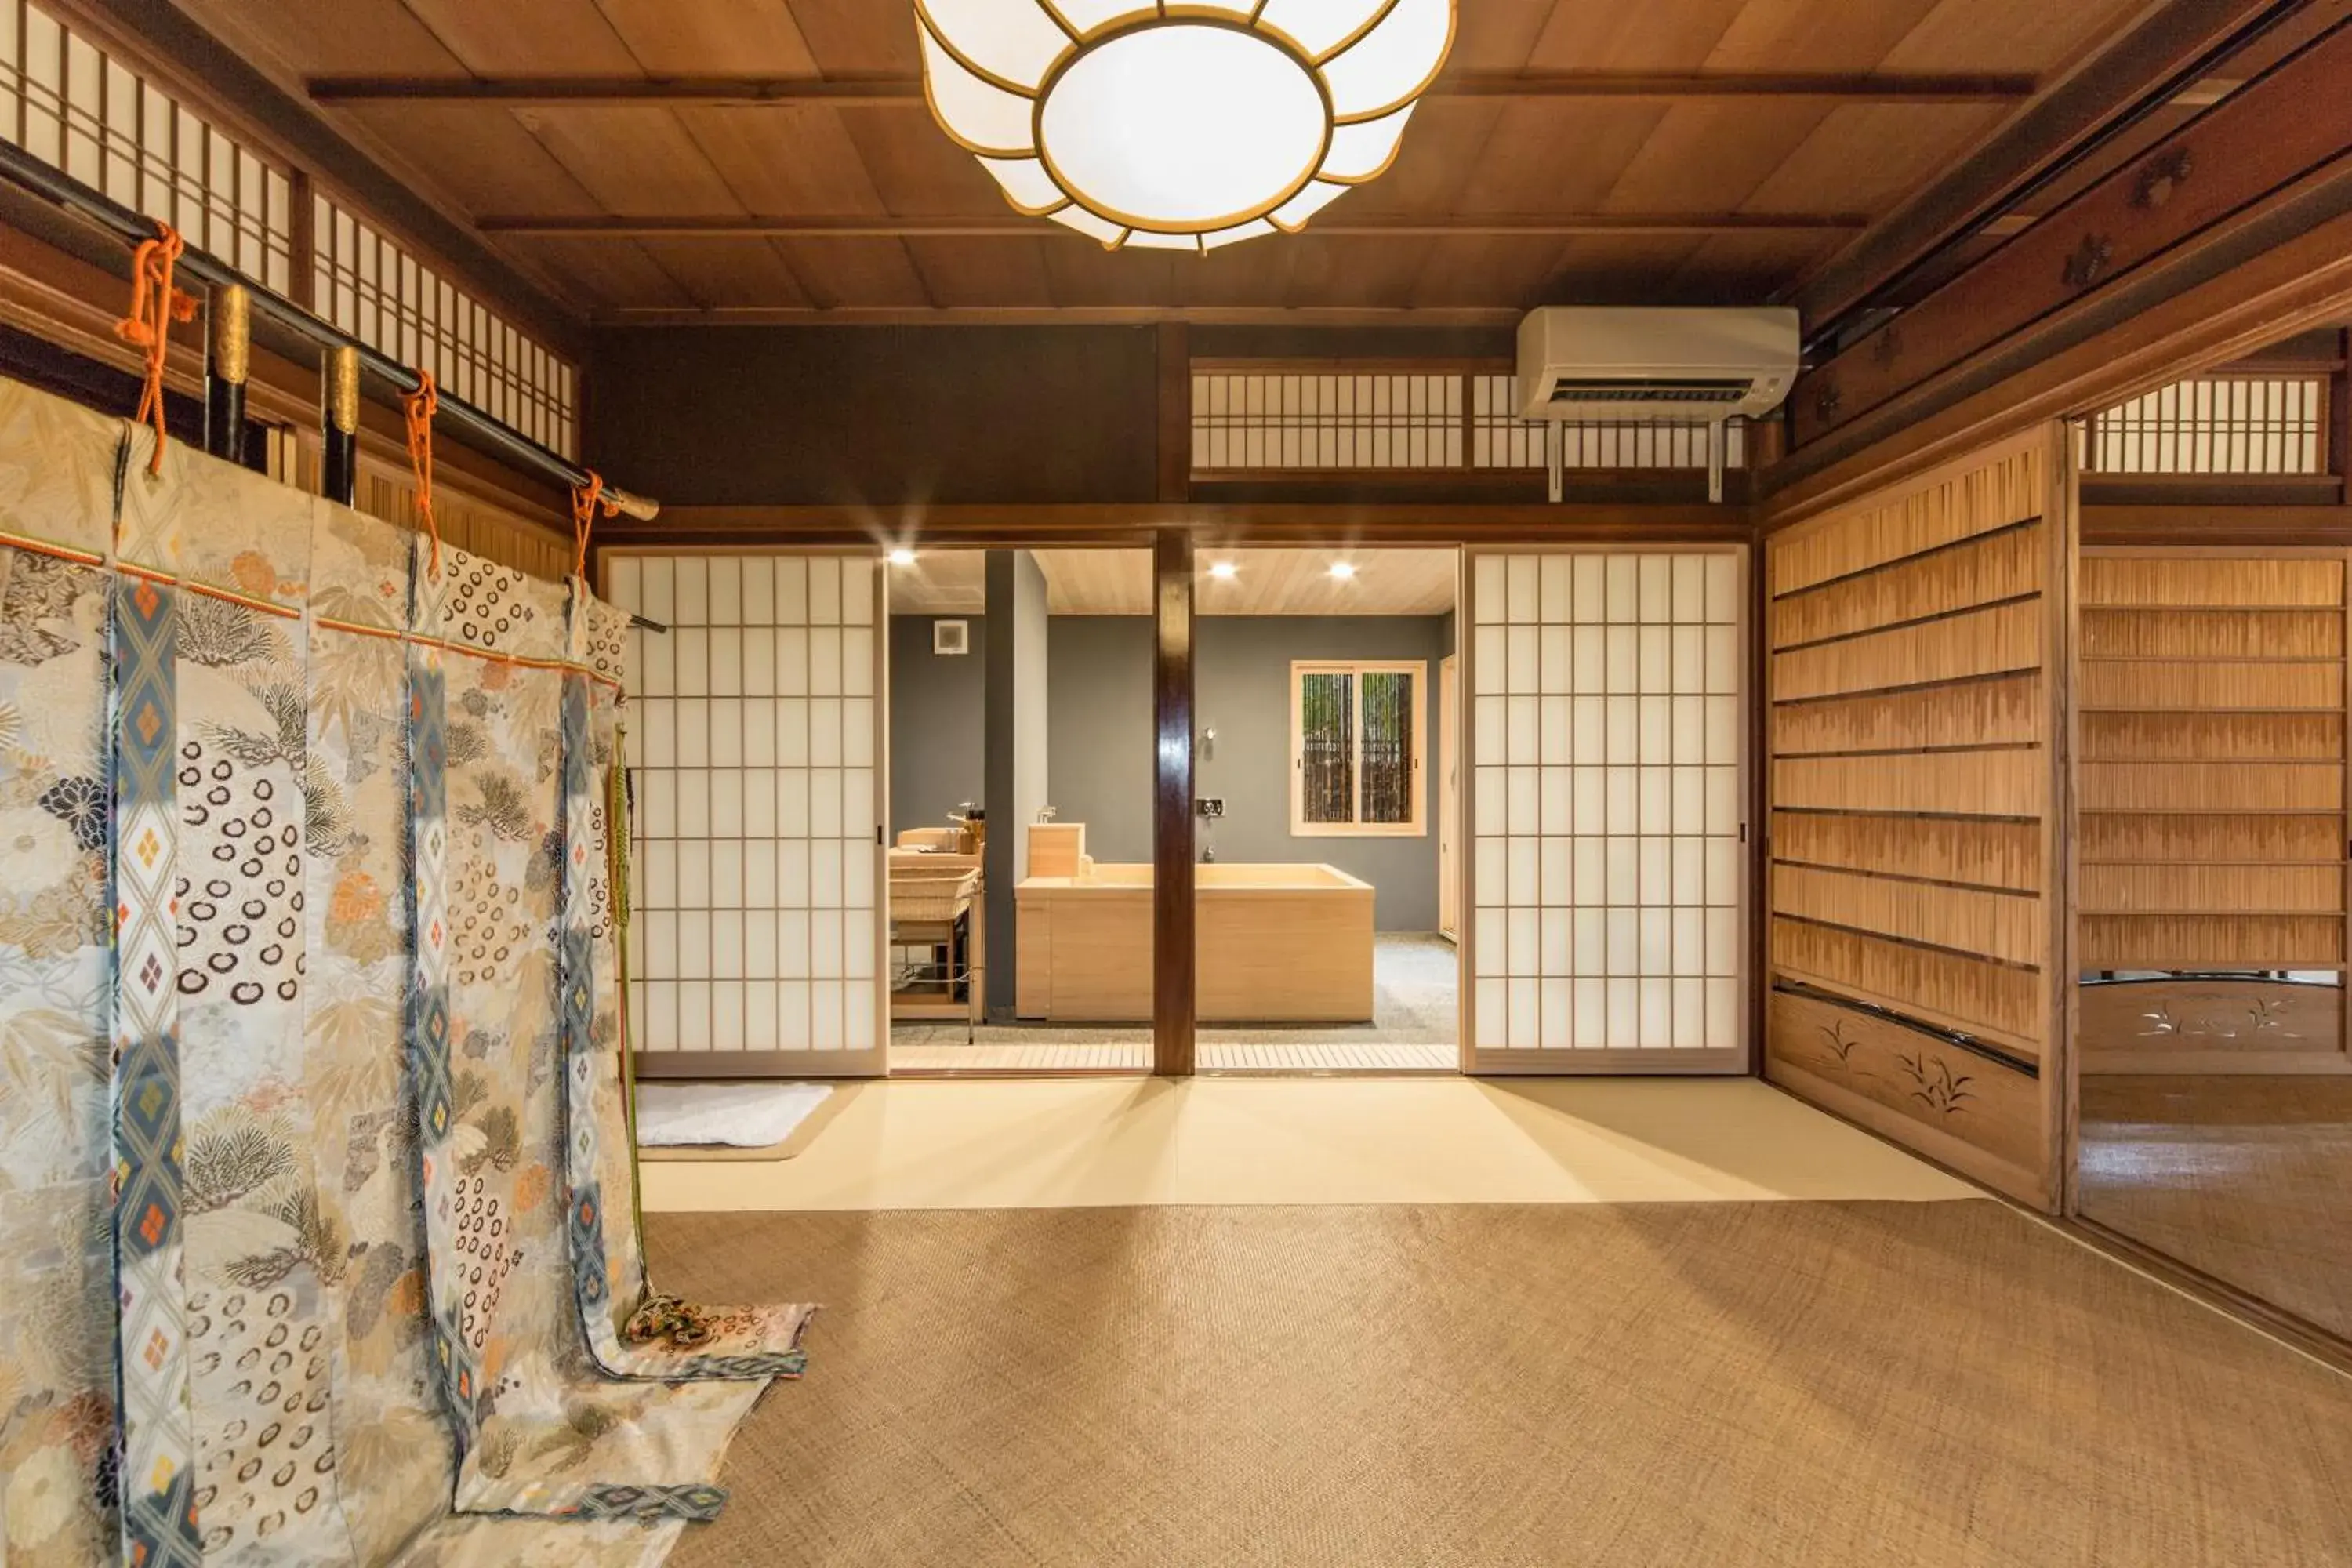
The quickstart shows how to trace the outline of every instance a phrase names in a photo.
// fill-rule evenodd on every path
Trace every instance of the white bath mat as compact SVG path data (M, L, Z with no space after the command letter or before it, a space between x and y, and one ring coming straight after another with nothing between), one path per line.
M708 1148L768 1150L786 1142L834 1095L832 1086L819 1083L678 1083L640 1080L636 1090L637 1142L642 1149Z

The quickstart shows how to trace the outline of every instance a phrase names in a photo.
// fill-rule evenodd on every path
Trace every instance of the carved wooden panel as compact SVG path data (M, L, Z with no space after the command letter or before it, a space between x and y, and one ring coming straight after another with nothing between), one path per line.
M1769 1026L1780 1071L1828 1084L1915 1123L1937 1141L1951 1139L2011 1168L2023 1185L2040 1160L2039 1079L2012 1060L1829 997L1781 990L1771 996Z
M2233 1072L2295 1070L2335 1066L2344 1049L2344 994L2340 986L2320 984L2178 975L2085 984L2081 988L2078 1026L2087 1070L2168 1073L2191 1069Z

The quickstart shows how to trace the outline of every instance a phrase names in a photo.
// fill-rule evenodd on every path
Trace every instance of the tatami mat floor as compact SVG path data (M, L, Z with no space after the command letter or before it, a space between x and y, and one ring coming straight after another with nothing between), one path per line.
M1090 1044L1027 1039L998 1042L985 1030L974 1045L892 1045L889 1060L893 1075L951 1072L1149 1072L1153 1050L1149 1039ZM1262 1037L1254 1043L1223 1043L1202 1038L1196 1046L1196 1068L1213 1072L1298 1072L1321 1073L1444 1072L1458 1071L1458 1049L1450 1044L1291 1042Z
M646 1164L642 1179L646 1211L806 1210L1217 1204L1255 1205L1673 1202L1801 1198L1941 1199L1971 1195L1976 1190L1754 1079L1529 1079L1505 1083L1437 1075L1424 1078L1252 1078L895 1080L864 1085L802 1154L782 1162Z
M2345 1379L1987 1199L1960 1202L1100 1208L648 1216L654 1277L698 1300L815 1299L806 1379L771 1389L737 1437L720 1479L732 1495L718 1521L688 1530L676 1568L788 1563L871 1568L2336 1568L2352 1560L2352 1429ZM1721 1142L1722 1102L1703 1109L1683 1160ZM1624 1138L1641 1125L1604 1115L1592 1139ZM912 1105L925 1086L890 1086L886 1100Z
M2352 1336L2352 1217L2347 1217L2346 1177L2352 1169L2352 1080L2318 1075L2286 1077L2232 1075L2165 1076L2085 1074L2081 1082L2081 1214L2088 1218L2340 1336Z

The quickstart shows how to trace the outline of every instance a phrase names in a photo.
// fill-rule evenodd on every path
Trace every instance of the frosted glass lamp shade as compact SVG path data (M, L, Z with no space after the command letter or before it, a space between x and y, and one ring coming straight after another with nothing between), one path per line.
M1168 12L1133 0L917 0L928 102L948 135L978 157L1018 212L1052 218L1115 249L1127 246L1204 251L1265 234L1297 230L1326 203L1382 173L1394 159L1414 102L1440 69L1453 37L1454 0L1207 0Z

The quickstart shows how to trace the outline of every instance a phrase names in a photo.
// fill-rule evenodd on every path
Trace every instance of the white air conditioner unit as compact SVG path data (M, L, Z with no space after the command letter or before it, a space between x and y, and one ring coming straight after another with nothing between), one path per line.
M1538 309L1526 316L1518 328L1517 389L1519 416L1528 420L1699 423L1764 415L1782 403L1800 366L1799 313L1790 308L1554 308Z
M1698 425L1709 427L1709 500L1721 500L1726 420L1767 415L1784 400L1801 364L1799 312L1790 308L1637 308L1555 307L1537 310L1523 318L1517 335L1517 391L1519 418L1556 425L1570 423ZM1551 429L1545 439L1552 500L1563 496L1560 434Z

